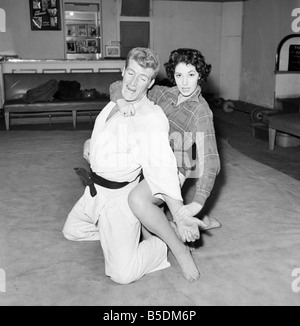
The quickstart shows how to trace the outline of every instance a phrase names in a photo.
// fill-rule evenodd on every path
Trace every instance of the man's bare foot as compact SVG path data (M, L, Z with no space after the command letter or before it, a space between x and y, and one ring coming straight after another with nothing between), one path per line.
M200 275L200 274L192 256L191 251L189 246L185 245L184 246L184 250L181 254L177 255L174 254L182 270L184 276L189 282L193 282L199 279ZM181 239L178 233L176 225L174 222L170 222L171 225L179 239L181 242Z
M214 217L210 217L206 215L205 215L202 220L207 226L208 227L202 228L200 229L204 231L216 228L220 228L221 227L221 223L216 219Z

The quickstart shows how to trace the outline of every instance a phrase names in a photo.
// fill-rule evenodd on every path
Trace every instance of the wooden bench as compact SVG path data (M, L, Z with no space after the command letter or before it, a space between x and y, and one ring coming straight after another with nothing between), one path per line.
M16 118L26 119L30 122L32 120L37 119L48 116L49 118L56 116L59 121L59 117L64 116L70 116L70 120L72 117L73 127L76 128L77 124L77 117L79 112L84 112L89 116L97 115L105 106L109 101L109 99L96 99L94 100L89 100L65 101L54 100L50 102L42 102L30 104L24 102L20 100L15 100L9 101L4 104L4 110L5 124L6 130L10 130L10 123L11 119Z
M73 127L76 128L78 117L86 116L90 117L99 113L109 101L109 88L110 84L117 80L121 79L121 72L107 72L103 73L53 73L49 74L41 73L19 73L3 74L4 92L4 100L3 109L4 113L6 130L9 130L12 123L11 119L15 119L19 118L30 123L34 119L42 121L41 117L50 117L56 116L58 122L62 114L73 123ZM74 81L78 81L81 86L81 90L90 89L96 89L100 96L92 99L91 98L76 100L68 100L54 99L53 101L45 102L26 103L23 99L24 94L29 90L46 82L51 79Z
M294 136L300 137L300 113L293 113L289 114L280 114L271 116L268 118L269 138L269 148L270 150L274 150L276 135L276 131L280 131Z

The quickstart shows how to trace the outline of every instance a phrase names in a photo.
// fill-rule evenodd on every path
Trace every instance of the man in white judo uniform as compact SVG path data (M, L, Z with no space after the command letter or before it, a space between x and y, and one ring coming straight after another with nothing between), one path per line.
M147 91L153 84L160 67L158 57L151 50L144 48L134 48L128 55L123 73L123 86L122 93L125 99L133 104L136 110L136 115L130 119L123 117L115 102L110 102L97 117L90 142L90 159L92 178L97 194L91 193L90 188L86 187L84 194L75 205L69 214L63 229L63 234L67 239L77 241L100 240L105 260L105 272L114 281L121 284L127 284L136 280L148 273L169 267L167 259L167 244L174 253L183 271L184 276L191 282L199 278L199 273L189 250L180 240L169 223L164 223L159 231L160 226L154 226L158 231L160 237L148 232L134 215L129 207L127 199L130 192L139 182L141 170L154 196L165 200L172 212L183 206L177 168L176 160L169 144L168 134L169 128L168 120L161 109L147 98ZM141 231L144 238L141 242Z

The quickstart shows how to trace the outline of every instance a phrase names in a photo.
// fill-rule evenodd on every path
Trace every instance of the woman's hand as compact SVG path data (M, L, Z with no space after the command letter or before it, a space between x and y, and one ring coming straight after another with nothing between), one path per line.
M198 214L201 211L202 207L200 204L193 202L183 206L174 213L173 219L176 224L178 232L183 242L194 242L200 238L200 233L199 228L204 228L208 226L205 223L194 216Z
M204 223L202 221L195 217L188 217L175 222L176 224L178 233L180 237L183 242L193 242L199 239L200 239L200 232L199 227L202 227Z
M129 103L125 100L124 99L120 99L116 101L119 108L120 113L125 117L127 117L135 115L135 109L133 105Z
M182 219L195 216L201 211L202 207L203 206L195 202L193 202L189 204L183 206L173 214L173 218L175 222ZM204 223L203 224L206 226Z

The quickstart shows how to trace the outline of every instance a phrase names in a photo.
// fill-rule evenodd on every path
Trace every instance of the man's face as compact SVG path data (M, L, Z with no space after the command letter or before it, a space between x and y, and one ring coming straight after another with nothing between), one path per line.
M122 72L123 79L122 94L125 100L129 102L137 102L143 98L149 88L153 85L154 81L151 79L155 71L151 68L144 68L139 65L135 60L130 59L127 68Z

